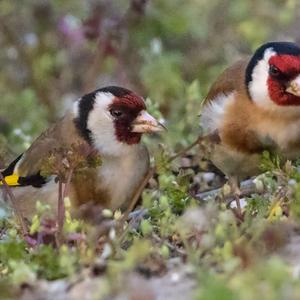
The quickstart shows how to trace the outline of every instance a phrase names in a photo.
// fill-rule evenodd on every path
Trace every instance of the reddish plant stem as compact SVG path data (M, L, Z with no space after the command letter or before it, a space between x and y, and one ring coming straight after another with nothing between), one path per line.
M63 231L64 219L65 211L64 207L63 188L63 183L61 179L59 179L58 184L58 211L57 222L58 226L57 233L57 238L58 246L60 246L62 244L63 240Z
M12 206L15 214L21 227L22 234L24 237L28 235L28 229L23 215L17 204L17 201L13 193L8 185L5 180L5 179L0 171L0 181L2 181L5 191L9 197L11 201Z
M58 208L57 225L58 223L57 237L58 245L61 245L63 242L63 230L65 219L65 206L64 199L68 196L69 192L69 189L74 170L74 168L70 169L68 175L67 174L67 179L65 184L60 180L59 179L58 194Z
M63 198L66 198L69 194L69 192L71 180L73 176L74 170L75 169L71 168L68 174L65 186L64 187Z

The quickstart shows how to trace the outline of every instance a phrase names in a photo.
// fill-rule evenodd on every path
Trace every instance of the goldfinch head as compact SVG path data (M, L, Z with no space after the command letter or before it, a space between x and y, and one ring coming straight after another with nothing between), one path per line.
M269 109L292 111L292 110L300 112L300 47L293 43L287 42L269 42L258 48L252 57L246 69L246 84L250 97L256 104Z
M147 112L145 102L142 97L125 88L114 86L109 86L97 90L84 96L75 102L73 108L75 125L83 137L103 154L118 155L127 150L132 146L139 143L143 133L157 132L162 130L163 126L153 117Z

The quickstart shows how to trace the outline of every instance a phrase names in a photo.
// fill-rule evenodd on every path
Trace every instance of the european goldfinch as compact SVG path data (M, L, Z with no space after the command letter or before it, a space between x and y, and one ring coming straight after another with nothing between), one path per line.
M73 105L73 109L66 113L64 117L37 138L28 150L22 154L2 172L6 182L12 189L21 210L27 218L34 214L37 200L48 204L56 210L58 195L58 185L52 176L45 179L41 174L41 165L54 149L63 147L67 148L76 143L86 143L101 155L102 165L96 168L87 168L81 176L77 176L71 182L69 195L73 206L77 207L81 204L89 202L114 210L125 206L130 200L149 168L149 155L147 149L141 142L141 134L161 131L163 127L158 121L147 112L144 99L127 89L115 86L110 86L99 89L80 98Z
M210 158L215 165L234 182L258 174L261 154L265 150L278 153L287 159L293 159L300 155L300 47L293 43L287 42L269 42L258 48L250 59L239 61L224 71L216 80L205 99L201 115L201 125L210 142L211 148Z

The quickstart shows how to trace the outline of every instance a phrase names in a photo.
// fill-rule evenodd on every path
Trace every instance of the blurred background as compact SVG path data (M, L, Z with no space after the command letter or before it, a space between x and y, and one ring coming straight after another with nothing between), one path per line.
M300 43L300 3L296 0L184 0L100 0L96 1L66 0L0 0L0 7L0 148L0 163L6 161L29 146L30 142L52 122L62 115L72 102L84 93L106 85L116 84L131 88L146 98L151 111L156 117L166 118L169 131L160 141L174 149L179 148L194 140L198 132L198 116L201 101L215 77L227 66L243 56L248 55L263 42L271 40L288 40Z

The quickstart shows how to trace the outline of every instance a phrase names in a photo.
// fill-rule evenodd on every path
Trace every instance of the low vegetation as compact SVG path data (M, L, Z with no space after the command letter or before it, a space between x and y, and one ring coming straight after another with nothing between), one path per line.
M146 101L151 115L165 120L169 131L161 136L147 137L144 141L151 150L154 172L131 213L97 208L84 207L78 216L71 216L70 202L67 196L58 200L65 203L65 213L57 220L48 214L49 209L41 200L36 204L37 214L21 227L19 216L3 205L0 209L0 299L7 299L132 299L222 299L298 299L300 291L299 263L300 179L300 161L286 162L266 152L261 158L261 175L251 180L247 190L242 190L239 208L224 177L205 158L205 145L200 144L185 152L179 152L194 142L201 133L198 115L204 95L215 77L226 65L249 53L266 40L288 38L299 42L299 5L296 0L278 1L176 1L171 0L93 1L27 1L22 6L20 1L3 0L0 4L0 39L1 51L0 90L1 94L0 117L0 168L29 146L33 139L78 96L97 87L115 83L126 86L148 97ZM65 149L58 149L60 155L51 156L45 163L44 173L55 173L62 185L68 182L70 176L87 164L85 151L67 157L69 164L65 164ZM90 157L88 166L101 164L101 157Z

